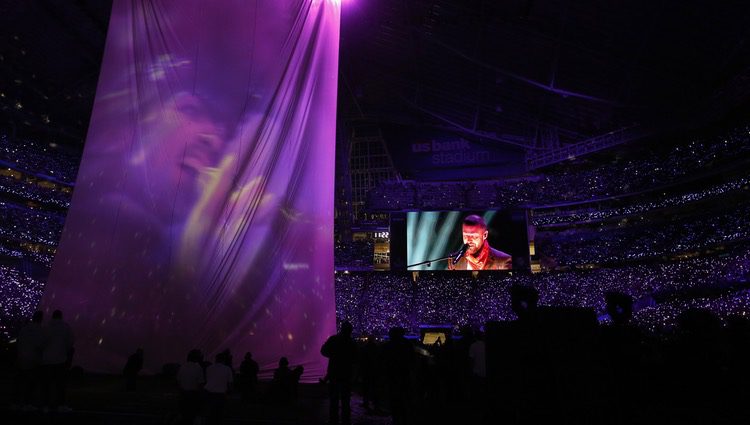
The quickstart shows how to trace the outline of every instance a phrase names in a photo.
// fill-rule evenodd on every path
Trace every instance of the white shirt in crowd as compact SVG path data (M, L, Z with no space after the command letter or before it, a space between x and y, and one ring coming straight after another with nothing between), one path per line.
M212 393L227 393L229 386L233 381L233 374L232 369L225 365L220 363L215 363L206 368L206 380L205 391Z
M204 373L200 364L196 362L188 362L183 365L180 368L177 375L177 379L180 387L183 391L197 391L201 389L201 385L205 382Z

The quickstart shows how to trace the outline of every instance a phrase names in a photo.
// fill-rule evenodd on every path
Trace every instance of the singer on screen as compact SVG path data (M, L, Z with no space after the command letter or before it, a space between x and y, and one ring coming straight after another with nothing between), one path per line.
M470 215L464 218L462 225L462 229L463 243L469 246L460 251L456 257L450 259L448 265L448 270L508 270L512 269L512 256L506 253L492 248L487 241L488 233L487 225L482 217L475 215Z

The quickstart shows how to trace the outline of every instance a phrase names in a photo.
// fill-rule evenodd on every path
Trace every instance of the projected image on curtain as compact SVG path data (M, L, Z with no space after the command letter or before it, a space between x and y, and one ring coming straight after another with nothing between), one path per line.
M407 262L410 270L508 270L527 267L526 259L528 255L525 220L523 211L445 212L433 212L407 212Z
M314 0L253 1L159 1L131 2L115 0L95 104L72 205L43 302L45 307L62 309L79 335L78 360L96 370L120 370L124 358L137 347L144 347L148 366L158 368L165 362L181 361L190 348L200 348L208 355L229 348L239 357L250 350L263 366L271 367L281 355L308 368L308 375L322 372L319 344L335 330L332 274L333 192L339 11L338 2Z

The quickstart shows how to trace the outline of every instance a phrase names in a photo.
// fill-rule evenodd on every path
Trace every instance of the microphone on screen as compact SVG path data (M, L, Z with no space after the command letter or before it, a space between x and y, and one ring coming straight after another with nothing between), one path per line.
M463 244L461 248L456 252L452 254L451 253L452 261L454 264L456 263L465 255L469 247L469 244Z

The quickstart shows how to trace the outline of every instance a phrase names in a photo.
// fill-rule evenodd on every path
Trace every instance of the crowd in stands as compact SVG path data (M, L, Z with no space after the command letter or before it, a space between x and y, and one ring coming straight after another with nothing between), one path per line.
M560 211L556 209L542 210L534 210L531 223L536 226L545 226L569 223L579 223L606 220L615 217L623 217L645 213L659 209L685 206L691 203L714 198L720 198L725 195L738 193L740 191L748 190L750 183L750 177L743 177L702 190L646 201L632 202L625 206L611 207L577 207Z
M360 240L349 242L336 242L334 252L335 266L337 270L370 270L373 268L374 248L374 244L372 240Z
M750 203L736 205L725 213L694 216L686 218L677 218L666 221L641 221L628 223L622 226L614 225L604 225L594 228L574 228L548 234L538 233L535 241L538 253L546 262L545 267L554 267L587 264L601 264L642 259L702 250L721 244L746 240L750 239L750 227L747 222L750 215Z
M417 197L416 201L421 209L460 209L465 207L466 203L465 186L460 184L438 183L424 183L419 186L419 191L416 193Z
M383 279L383 284L371 284L373 275L369 273L356 273L344 272L336 274L335 285L337 317L341 320L348 320L356 327L364 332L372 332L383 335L390 327L407 325L404 318L408 318L412 309L412 303L411 290L412 284L407 275L391 273L375 273ZM368 322L369 327L362 327L363 320Z
M69 152L65 148L35 141L14 139L0 134L0 167L4 169L0 176L0 289L0 329L2 339L7 340L13 337L18 330L18 324L29 318L40 301L44 287L43 277L51 266L55 249L59 241L65 218L65 211L70 205L72 187L80 159L75 153Z
M638 311L634 316L635 323L651 334L658 335L672 332L679 327L678 321L681 314L692 309L699 309L714 312L718 319L727 323L738 317L750 317L750 289L737 289L713 296L704 296L687 299L669 300Z
M51 267L53 259L53 252L44 250L45 251L35 251L19 247L18 244L7 245L0 241L0 258L21 261L25 260L32 263L39 265L48 269ZM18 261L10 261L15 263Z
M33 313L41 299L44 288L44 283L34 279L17 267L13 267L0 263L0 298L0 338L7 340L16 333L18 326L30 317Z
M418 187L415 181L383 181L380 186L371 189L367 195L366 205L368 209L375 211L393 211L412 210L417 208L417 193ZM459 183L448 183L454 185ZM445 202L449 202L446 198Z
M539 292L541 305L592 308L599 313L603 312L605 304L604 294L609 291L627 293L642 304L644 318L649 317L652 323L664 323L666 319L648 311L665 311L659 302L665 296L703 288L707 290L717 290L734 285L746 285L750 277L750 247L739 247L730 255L691 258L683 261L646 263L617 267L530 274L524 273L481 273L477 277L461 272L420 272L416 277L411 273L337 273L335 277L337 316L341 320L347 320L363 332L383 334L391 327L399 326L415 333L420 324L448 323L457 326L469 325L478 326L489 320L507 320L513 317L507 289L516 284L536 287ZM746 304L739 304L734 311L717 311L723 318L729 314L750 314ZM673 302L684 309L693 305L689 299Z
M64 223L64 215L55 212L33 209L19 205L0 201L0 220L3 224L0 227L0 238L36 243L40 243L52 246L56 246L60 237Z
M549 171L521 178L517 177L490 181L427 183L411 181L388 182L371 190L368 196L368 208L373 211L382 211L412 209L434 209L438 210L462 208L473 209L487 209L514 206L536 207L575 202L589 201L651 190L720 170L726 164L747 158L750 153L750 127L741 127L716 140L695 141L675 147L668 152L646 151L636 159L619 160L593 166L570 166L562 165Z
M46 143L25 139L18 139L2 134L0 138L0 164L20 171L39 176L45 176L71 185L75 180L81 156L69 151L65 148Z
M17 266L32 263L35 267L44 269L48 272L53 260L53 256L63 228L64 216L61 212L39 209L33 209L27 206L0 200L0 261L4 259L8 266ZM20 267L19 273L28 274L27 268Z
M44 187L39 185L37 181L4 175L0 175L0 196L5 195L6 199L9 196L13 198L33 201L37 203L55 206L55 207L67 209L70 205L71 195L70 193L51 187Z

